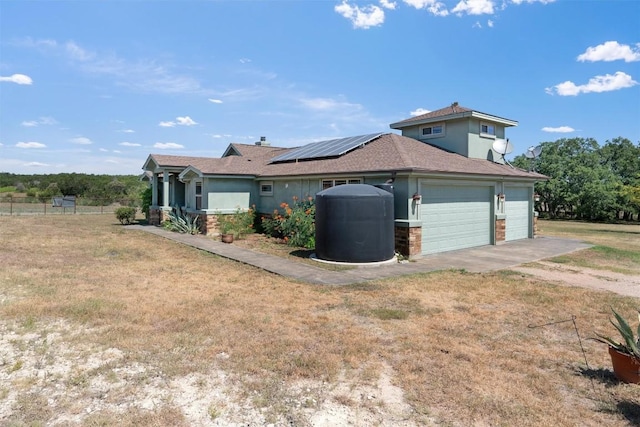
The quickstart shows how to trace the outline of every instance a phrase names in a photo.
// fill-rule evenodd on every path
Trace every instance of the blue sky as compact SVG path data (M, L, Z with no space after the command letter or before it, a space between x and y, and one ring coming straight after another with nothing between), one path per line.
M593 137L601 144L619 136L640 142L640 0L500 0L264 1L142 1L57 1L1 0L0 5L0 171L25 174L71 172L118 174L138 174L149 153L219 157L230 142L252 143L265 135L272 145L290 147L326 139L392 130L388 125L421 112L442 108L457 100L462 106L518 121L520 126L509 129L507 135L515 148L512 156L524 153L529 146L564 137Z

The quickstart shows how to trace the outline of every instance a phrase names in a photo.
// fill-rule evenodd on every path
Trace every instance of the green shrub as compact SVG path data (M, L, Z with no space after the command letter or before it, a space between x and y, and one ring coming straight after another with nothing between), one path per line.
M132 207L120 207L115 210L115 214L117 219L119 220L121 224L132 224L135 220L136 208Z
M235 239L240 238L244 235L249 234L254 232L255 211L255 207L244 210L238 207L234 213L230 214L216 213L218 228L221 234L233 234Z
M184 233L195 235L196 234L200 234L201 230L200 231L199 216L197 215L190 215L179 210L174 209L168 216L170 218L163 223L163 227L169 230Z
M303 247L309 249L315 248L315 202L313 198L309 197L305 200L299 200L294 196L292 206L285 202L281 203L282 214L278 209L274 210L272 217L262 217L262 226L266 234L275 237L282 238L289 246Z
M148 220L149 217L149 209L152 203L152 191L151 187L147 187L142 191L140 196L141 202L141 209L143 213Z

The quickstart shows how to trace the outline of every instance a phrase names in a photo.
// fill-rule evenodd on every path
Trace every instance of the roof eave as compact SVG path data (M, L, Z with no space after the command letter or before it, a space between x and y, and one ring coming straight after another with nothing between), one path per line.
M400 130L409 127L420 125L440 122L472 117L502 124L508 127L518 125L517 121L475 111L467 111L458 113L445 115L434 117L412 120L410 119L390 124L390 128Z

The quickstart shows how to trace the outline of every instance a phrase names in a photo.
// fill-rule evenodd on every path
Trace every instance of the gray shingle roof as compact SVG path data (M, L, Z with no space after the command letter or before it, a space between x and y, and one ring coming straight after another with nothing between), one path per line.
M510 125L517 125L516 121L485 113L462 106L456 103L454 103L449 106L433 111L417 116L405 119L391 124L390 127L394 129L399 129L416 124L427 122L431 122L438 119L446 120L449 118L458 118L462 116L479 115L493 119L499 122L505 122Z
M499 176L539 180L547 178L543 175L480 159L473 159L432 146L411 138L389 133L384 134L368 143L364 147L355 149L337 158L321 159L293 162L269 163L270 159L294 148L283 148L237 144L233 145L241 155L216 158L152 155L153 159L161 166L193 166L205 175L249 175L265 178L272 178L288 176L353 174L363 174L379 172L409 172L429 174L442 174L482 176Z

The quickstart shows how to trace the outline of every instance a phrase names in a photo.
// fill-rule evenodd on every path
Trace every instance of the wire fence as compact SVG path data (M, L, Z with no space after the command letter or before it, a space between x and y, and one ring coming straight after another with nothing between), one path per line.
M137 200L127 199L121 199L117 201L88 198L75 198L73 203L67 202L61 203L53 198L4 196L0 196L0 216L25 215L53 215L76 214L113 214L117 208L124 206L135 206Z

